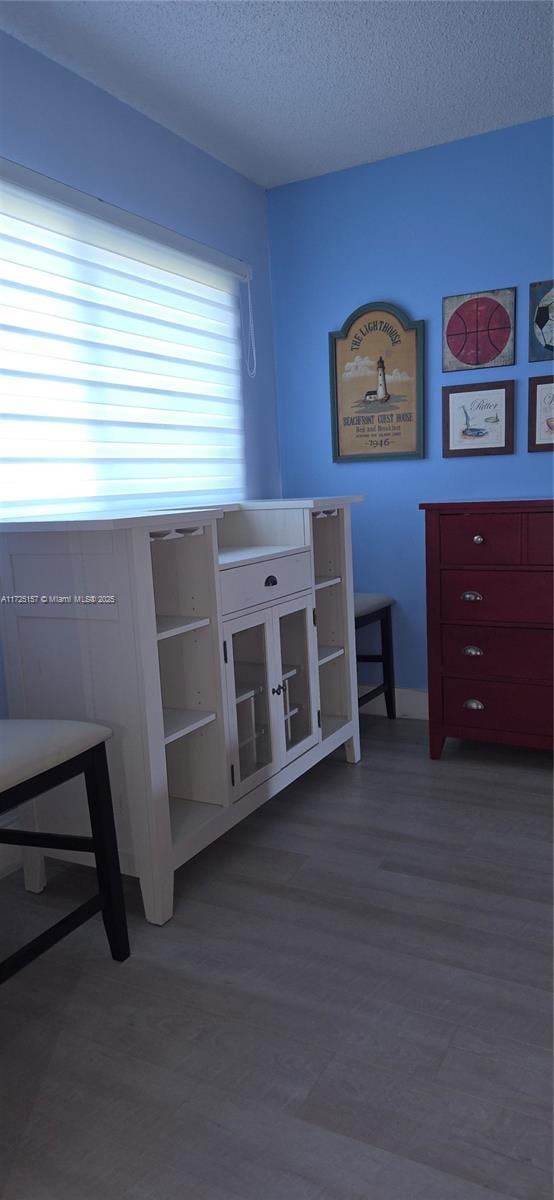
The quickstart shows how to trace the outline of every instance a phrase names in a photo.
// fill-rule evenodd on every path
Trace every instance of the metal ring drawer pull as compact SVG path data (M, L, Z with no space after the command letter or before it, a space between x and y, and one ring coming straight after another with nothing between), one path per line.
M467 656L472 657L482 656L484 652L481 648L473 645L469 645L464 647L462 651L463 655Z
M483 710L485 706L482 702L476 699L468 699L463 702L463 706L465 709L476 710Z
M476 591L466 591L461 594L460 599L463 601L468 601L473 602L482 601L482 594Z
M473 536L473 541L476 545L480 545L484 542L484 538L481 534L477 534Z
M264 586L269 587L276 586L278 582L276 575L269 575L265 580Z

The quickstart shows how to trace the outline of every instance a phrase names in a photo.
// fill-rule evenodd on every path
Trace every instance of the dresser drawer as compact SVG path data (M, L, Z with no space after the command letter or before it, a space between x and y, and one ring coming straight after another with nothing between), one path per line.
M442 515L440 521L440 537L441 561L445 564L465 564L481 566L494 565L518 565L521 561L521 518L519 514L493 514L476 512L475 515Z
M552 513L535 513L528 516L527 559L529 564L540 565L552 565L554 560L554 518Z
M478 570L468 568L464 570L441 571L441 615L445 620L478 623L489 621L552 624L552 573L548 571L526 571Z
M255 607L294 593L308 589L312 586L311 557L309 551L276 558L269 559L220 571L222 607L223 614L239 611L246 608Z
M442 667L446 674L464 675L469 679L481 679L491 677L538 682L552 681L553 631L542 629L506 628L490 626L444 625L442 629Z
M444 722L455 728L511 731L545 736L552 735L553 710L552 691L550 687L538 684L495 683L487 681L468 681L461 679L444 678L443 686ZM477 702L477 706L466 707L468 702Z

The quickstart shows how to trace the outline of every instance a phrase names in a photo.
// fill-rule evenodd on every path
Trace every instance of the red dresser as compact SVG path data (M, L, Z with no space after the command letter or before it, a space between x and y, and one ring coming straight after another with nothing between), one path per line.
M427 601L430 757L439 758L447 736L540 748L553 748L553 582L554 506L552 501L529 500L419 505L426 513Z

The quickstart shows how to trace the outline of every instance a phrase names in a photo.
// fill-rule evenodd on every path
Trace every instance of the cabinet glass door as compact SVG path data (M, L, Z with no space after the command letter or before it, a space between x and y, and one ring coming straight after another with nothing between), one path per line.
M317 645L313 620L313 606L311 601L293 602L280 606L276 612L281 663L282 708L281 719L284 738L284 749L285 761L289 761L318 741L317 712L318 708L317 691L318 672L317 659Z
M267 614L262 617L248 617L227 623L228 684L232 746L231 750L236 797L253 788L272 772L275 753L272 720L272 707L275 702L270 690L270 679L276 672L270 665L271 643L271 617Z

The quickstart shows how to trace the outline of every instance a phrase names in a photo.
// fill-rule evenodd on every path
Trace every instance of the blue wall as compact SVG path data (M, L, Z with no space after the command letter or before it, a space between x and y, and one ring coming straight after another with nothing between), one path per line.
M395 630L398 685L423 689L426 685L423 514L418 511L419 501L547 496L551 491L551 455L527 453L527 378L547 372L548 364L527 364L527 311L529 282L552 276L552 121L542 120L275 189L268 195L277 387L284 495L365 493L365 502L353 509L355 582L359 590L389 591L398 601ZM426 427L427 456L424 460L333 464L331 443L327 332L340 327L348 314L364 302L387 299L406 309L413 318L425 319L427 344ZM515 285L518 289L516 366L510 368L441 374L441 299L446 295ZM515 456L457 459L442 459L441 389L445 383L516 378Z
M2 156L251 263L254 271L253 294L259 369L255 380L244 379L246 452L249 492L254 497L279 495L280 481L275 401L269 273L266 194L263 189L93 85L7 35L0 33L0 152Z
M528 283L552 275L552 122L540 121L273 190L268 194L273 302L272 322L265 192L244 178L94 86L0 32L0 154L252 263L254 270L254 299L258 354L258 378L244 383L249 492L254 497L280 494L278 439L274 391L272 332L275 342L282 471L286 496L362 492L368 499L354 510L356 584L361 589L388 590L397 597L396 635L398 683L405 687L425 687L423 556L423 519L417 507L421 500L545 495L549 490L551 458L526 453L527 376L544 373L544 364L527 365L526 318ZM331 452L327 336L356 306L373 299L390 299L427 323L427 459L411 462L333 464ZM441 376L441 296L514 284L518 286L517 361L515 368ZM516 456L443 461L441 457L441 386L472 379L516 378Z

